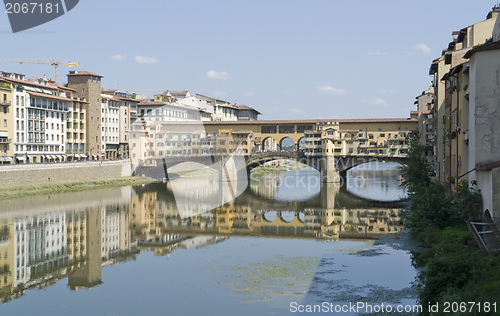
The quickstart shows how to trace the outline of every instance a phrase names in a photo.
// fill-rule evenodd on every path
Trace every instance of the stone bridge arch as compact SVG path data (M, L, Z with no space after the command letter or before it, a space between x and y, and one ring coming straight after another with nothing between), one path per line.
M348 170L366 163L377 162L390 162L403 163L407 161L407 158L395 157L381 157L359 156L347 156L343 157L338 157L336 160L336 166L338 173L339 171L340 176L345 178Z
M273 151L278 149L279 143L273 136L267 136L263 138L261 142L261 151Z
M294 213L294 217L289 221L284 219L282 215L282 212L288 212L286 211L265 210L267 211L262 211L262 213L256 216L260 216L260 220L255 221L257 222L261 222L269 224L273 224L279 226L303 226L304 224L304 220L300 218L300 213L302 212L296 211L288 211ZM266 214L274 213L275 212L276 213L275 217L271 218L266 217ZM304 213L303 210L302 213Z
M293 149L295 150L297 146L297 144L293 137L289 136L283 136L285 137L281 137L281 139L279 141L278 146L279 144L278 148L281 150L285 150L283 148L283 142L288 139L292 141L293 143Z

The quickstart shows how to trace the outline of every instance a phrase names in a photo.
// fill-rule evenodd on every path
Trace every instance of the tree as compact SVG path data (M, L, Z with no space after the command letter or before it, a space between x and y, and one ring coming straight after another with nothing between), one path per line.
M415 193L418 189L418 187L428 185L430 181L429 173L431 169L424 155L424 148L422 144L420 144L420 134L421 133L417 132L412 134L410 141L410 148L407 155L408 159L408 162L403 164L400 168L400 170L403 180L401 185L407 188L410 193Z

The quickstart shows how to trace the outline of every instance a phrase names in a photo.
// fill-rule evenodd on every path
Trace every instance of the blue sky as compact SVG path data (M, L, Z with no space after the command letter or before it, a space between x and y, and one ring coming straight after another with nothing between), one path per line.
M452 39L451 32L485 19L496 1L408 1L397 0L377 1L314 0L306 1L276 0L272 1L152 1L80 0L78 5L62 17L30 30L12 34L7 16L0 18L0 35L2 39L2 58L51 59L62 61L79 61L81 65L71 69L92 71L103 76L103 88L137 92L149 96L167 90L187 90L254 107L263 113L261 119L350 118L408 117L416 96L429 87L431 78L427 75L430 63ZM1 63L0 70L22 72L28 77L54 76L53 66ZM65 83L68 66L60 66L60 83Z

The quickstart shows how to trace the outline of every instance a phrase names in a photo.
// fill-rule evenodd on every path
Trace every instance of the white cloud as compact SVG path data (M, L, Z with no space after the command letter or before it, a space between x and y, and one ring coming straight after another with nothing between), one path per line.
M388 105L383 99L379 98L376 98L372 100L368 103L375 105L382 106L386 106Z
M381 92L384 93L391 94L395 93L395 91L391 89L387 89L386 91L386 89L382 89Z
M322 87L317 87L317 90L323 93L326 93L336 95L343 95L346 93L345 90L337 88L336 88L329 86L320 86Z
M158 63L158 61L156 57L149 57L139 56L135 56L134 59L137 63L146 64L151 64Z
M224 97L228 94L226 92L222 91L215 91L214 94L215 96L220 97Z
M228 73L224 71L220 72L217 72L213 70L211 70L207 72L207 77L211 79L223 80L227 80L231 78L231 77Z
M431 49L426 45L422 43L420 44L418 44L413 47L416 50L418 50L424 53L431 53Z
M121 61L126 59L126 56L124 55L117 54L111 57L111 58L116 61Z
M387 55L390 53L386 52L368 52L368 55L373 56L382 56Z
M291 112L296 114L303 113L303 111L295 108L291 108L290 111Z

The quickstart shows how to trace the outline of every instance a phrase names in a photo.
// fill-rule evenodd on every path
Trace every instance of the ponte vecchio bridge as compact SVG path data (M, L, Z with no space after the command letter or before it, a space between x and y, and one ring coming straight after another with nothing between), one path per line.
M210 166L229 157L244 157L247 171L267 161L279 159L290 159L304 163L320 171L324 182L336 182L351 168L370 161L386 161L403 162L407 156L410 134L417 129L418 120L411 118L387 118L381 119L296 120L292 121L273 121L193 122L187 121L177 122L138 121L131 126L130 149L131 159L137 174L164 174L167 178L166 169L183 162L192 161Z

